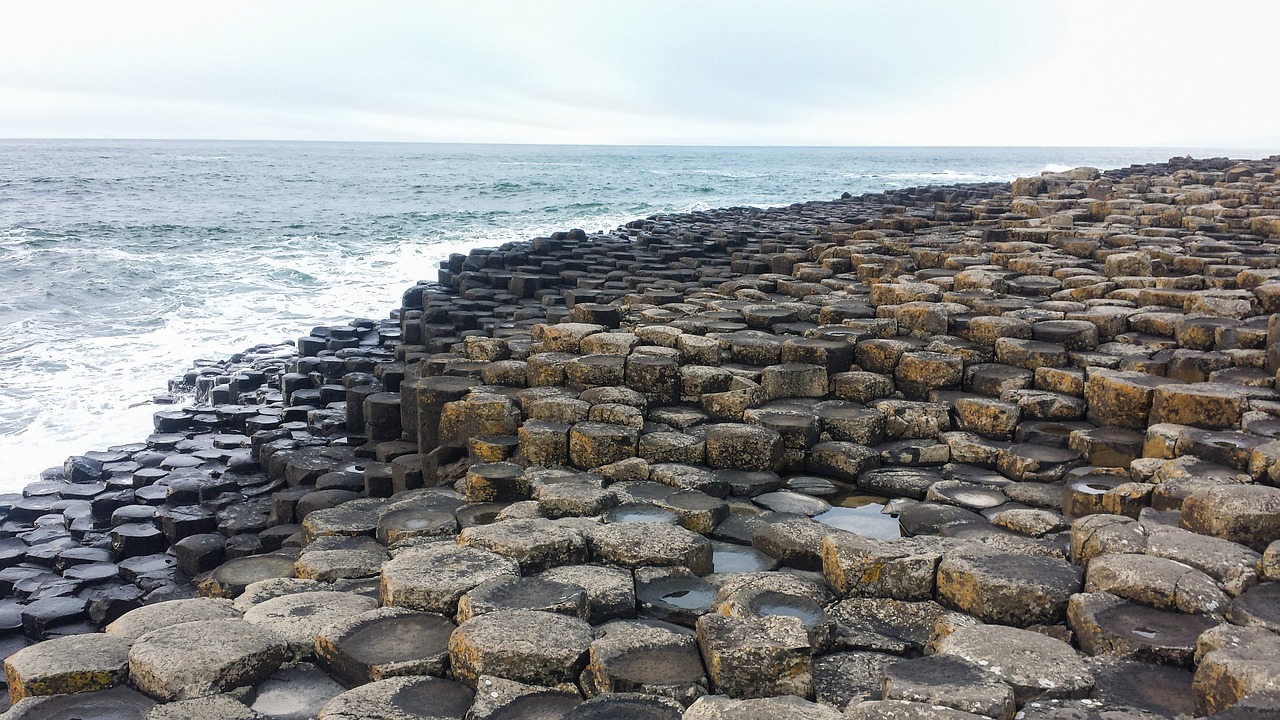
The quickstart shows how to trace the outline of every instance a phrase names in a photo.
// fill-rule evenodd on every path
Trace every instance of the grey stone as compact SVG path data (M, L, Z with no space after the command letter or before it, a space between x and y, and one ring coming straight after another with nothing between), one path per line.
M459 544L486 550L508 557L518 562L522 571L527 574L539 572L558 565L580 564L586 560L587 553L586 542L582 533L575 529L550 520L536 519L526 519L469 527L462 531L458 539Z
M390 607L374 609L330 624L316 636L315 653L318 661L333 677L349 687L399 676L433 675L444 676L448 661L448 639L457 625L441 615Z
M519 564L514 560L490 551L447 543L436 543L427 546L405 550L382 566L380 587L382 604L438 613L452 618L456 613L458 601L463 594L488 579L504 576L516 576L520 574Z
M27 697L77 693L104 690L124 683L128 678L128 655L132 640L126 637L96 633L87 633L55 638L23 648L4 659L4 671L11 701L15 703Z
M238 687L255 685L270 676L289 657L288 642L271 631L240 620L197 621L154 630L138 638L129 652L130 679L143 693L165 701L218 693Z
M1092 676L1071 646L1061 641L1036 632L998 625L971 625L956 628L936 643L936 654L956 656L982 668L988 673L1013 686L1019 706L1035 699L1071 698L1087 697L1095 685Z
M147 713L146 720L211 720L215 717L219 720L265 720L265 716L251 709L239 700L231 696L219 694L157 705Z
M582 677L582 684L589 697L604 693L641 693L671 698L686 706L707 692L707 680L704 673L696 639L691 631L661 623L645 621L620 621L606 624L597 630L597 637L590 645L588 663Z
M109 689L79 693L29 697L14 704L3 716L7 720L35 720L107 718L114 720L145 720L151 716L147 713L157 706L153 700L125 686L118 686Z
M467 683L475 683L481 675L495 675L523 682L545 685L575 681L585 664L588 649L593 639L591 627L585 621L552 613L519 610L489 612L475 617L460 625L450 638L450 663L454 676Z
M955 656L937 655L896 663L885 667L884 674L883 699L888 700L902 700L938 705L989 717L1010 720L1015 713L1015 699L1012 687L981 668Z
M1052 624L1065 620L1067 603L1071 595L1080 589L1080 571L1063 560L1012 553L985 552L966 555L945 554L938 566L937 581L938 595L950 604L987 622L996 622L1024 627L1037 624Z
M338 695L321 710L317 720L463 720L473 701L474 693L470 688L454 681L431 677L397 677L366 684Z
M300 657L308 657L312 655L317 635L329 625L376 608L379 603L374 599L350 592L316 591L291 594L267 600L246 611L244 617L246 622L268 629L288 641L291 652Z
M108 625L105 629L107 633L133 640L155 629L174 626L187 622L206 620L235 619L240 617L241 613L234 608L231 600L208 598L194 598L161 602L143 606L126 613Z
M702 536L680 527L667 524L638 522L605 524L591 528L587 534L587 542L592 556L606 562L630 568L646 566L679 566L688 568L697 574L704 575L712 571L712 545Z
M697 620L698 642L714 691L735 698L755 698L782 695L812 696L812 651L807 630L798 618L778 616L743 619L708 613Z
M344 688L315 666L304 662L281 670L261 684L253 694L251 709L275 720L309 720L316 717L320 710L336 696L343 692Z
M788 696L751 699L734 699L718 695L707 695L695 702L684 714L683 720L839 720L842 715L829 707L808 701L796 696Z
M609 620L632 618L636 613L635 585L631 572L625 569L606 565L569 565L553 568L542 573L538 577L585 588L587 594L588 620L593 626Z
M1106 592L1092 592L1073 595L1068 608L1068 620L1082 650L1091 655L1108 655L1176 665L1190 665L1198 635L1213 626L1216 622L1203 616L1191 616L1132 603Z
M1084 588L1085 592L1103 591L1141 604L1188 613L1220 615L1225 612L1228 599L1209 576L1189 566L1170 559L1148 555L1109 554L1093 558L1088 564Z

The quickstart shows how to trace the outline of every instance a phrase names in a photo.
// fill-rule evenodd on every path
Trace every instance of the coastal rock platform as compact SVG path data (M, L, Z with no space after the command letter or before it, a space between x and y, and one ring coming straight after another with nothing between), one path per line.
M1277 717L1280 700L1280 157L1251 161L1185 159L1103 172L1088 167L997 184L913 188L772 209L738 208L651 217L602 234L575 230L449 257L436 280L412 286L388 318L315 329L292 346L260 345L223 362L203 362L173 384L194 402L155 414L155 434L138 443L72 457L18 494L0 497L0 647L11 706L0 718L564 718L748 719Z

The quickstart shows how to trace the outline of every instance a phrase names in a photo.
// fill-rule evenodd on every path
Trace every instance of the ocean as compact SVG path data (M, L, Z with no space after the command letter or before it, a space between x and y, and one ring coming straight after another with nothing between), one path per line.
M388 315L405 287L421 279L435 280L435 264L450 253L575 228L601 231L650 214L738 205L768 206L918 185L994 181L1083 165L1107 168L1165 160L1175 154L1257 156L1261 151L1178 148L778 148L454 145L440 144L189 141L0 140L0 492L15 491L72 454L143 440L151 431L152 399L198 358L222 358L258 343L290 341L317 325Z

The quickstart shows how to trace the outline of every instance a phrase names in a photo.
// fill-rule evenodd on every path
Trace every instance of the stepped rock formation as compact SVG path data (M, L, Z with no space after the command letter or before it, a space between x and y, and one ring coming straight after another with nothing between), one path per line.
M197 404L156 413L156 433L141 443L77 456L0 505L0 646L14 719L58 716L140 718L607 718L1037 718L1272 717L1280 708L1280 156L1258 161L1189 160L1103 172L1085 168L998 184L918 188L768 209L738 208L645 218L603 235L574 231L449 257L435 281L412 286L390 318L315 329L294 347L261 345L222 363L203 363L177 382L195 389Z

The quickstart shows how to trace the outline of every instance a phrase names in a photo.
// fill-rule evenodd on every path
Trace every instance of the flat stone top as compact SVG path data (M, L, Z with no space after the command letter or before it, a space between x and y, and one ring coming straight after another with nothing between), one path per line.
M107 633L130 639L136 639L154 630L178 625L187 622L240 618L240 612L236 610L230 600L215 598L194 598L168 601L144 606L126 613L105 628Z
M488 550L446 542L437 542L423 546L411 548L400 553L383 565L383 576L402 576L407 579L416 577L423 582L435 585L445 585L455 581L468 581L478 573L490 575L507 574L519 574L519 566L515 561Z
M314 591L286 595L268 600L248 610L244 616L244 621L269 629L285 638L291 646L305 654L309 654L320 631L331 624L378 607L378 602L372 598L350 592Z
M14 685L21 686L33 681L63 676L65 685L62 693L94 688L92 675L123 671L127 665L132 639L103 633L87 633L51 639L25 648L9 656L4 662L5 676L12 689ZM84 675L83 683L72 676ZM50 694L46 691L31 694Z
M39 697L28 697L14 704L3 716L6 720L73 720L88 719L125 720L206 720L209 716L185 716L151 715L155 710L163 706L157 706L155 701L127 687L119 686L109 689ZM239 720L231 716L216 716L221 720Z
M462 720L471 706L474 695L473 691L460 683L433 677L405 677L389 679L367 684L338 695L321 710L317 720Z
M262 715L229 695L213 695L204 697L164 704L155 707L146 715L146 720L210 720L214 718L218 720L266 720Z
M260 682L270 676L289 656L287 641L275 632L237 619L192 622L151 631L137 640L129 653L130 674L134 684L145 693L166 700L198 696Z
M595 636L590 625L584 621L556 613L528 610L500 610L475 617L459 626L459 631L467 636L471 643L491 644L495 647L506 645L536 648L540 653L571 652L584 652Z
M1013 685L1019 697L1084 697L1093 686L1094 680L1076 651L1065 642L1033 631L998 625L975 625L958 628L937 643L936 650L938 654L958 656Z

